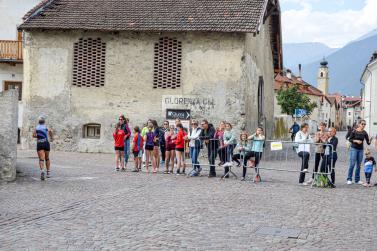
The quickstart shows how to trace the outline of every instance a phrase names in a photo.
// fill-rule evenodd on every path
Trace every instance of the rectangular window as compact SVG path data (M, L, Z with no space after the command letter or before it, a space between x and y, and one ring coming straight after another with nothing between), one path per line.
M83 128L83 136L84 138L99 139L100 137L101 125L99 124L85 124Z
M153 88L168 88L173 89L181 87L181 69L182 49L181 42L174 38L163 37L165 38L159 38L159 42L155 43L154 52L154 75Z
M19 95L18 99L19 99L20 102L22 99L22 82L14 81L4 81L4 91L12 89L18 89Z
M74 43L74 52L73 75L73 85L79 87L99 87L104 86L105 78L105 71L106 49L106 43L102 42L100 38L95 39L89 38L85 39L80 37L79 41Z

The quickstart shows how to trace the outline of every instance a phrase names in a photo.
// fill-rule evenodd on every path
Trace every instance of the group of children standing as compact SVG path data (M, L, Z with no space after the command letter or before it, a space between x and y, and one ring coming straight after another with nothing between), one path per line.
M208 150L209 165L211 170L209 177L216 177L215 166L214 162L218 155L220 161L218 165L224 167L224 174L220 177L225 178L229 178L229 169L233 164L232 160L239 165L241 159L243 168L243 175L242 180L245 180L246 172L248 166L256 166L260 161L262 155L265 139L262 128L258 127L255 132L250 136L245 132L241 132L238 143L233 129L231 123L222 121L216 129L204 119L200 125L198 121L192 120L188 129L183 127L181 122L178 118L173 126L167 120L160 128L155 120L149 120L142 130L137 126L134 127L130 146L127 146L127 140L131 137L131 133L128 127L128 120L122 115L121 115L113 133L116 156L116 171L124 171L128 152L127 148L131 149L134 156L134 172L140 172L144 161L146 170L149 174L149 163L151 163L153 173L157 173L161 164L165 166L164 173L169 174L173 173L180 174L185 174L185 155L191 159L193 169L190 173L190 176L198 176L202 169L198 160L199 154L205 144Z

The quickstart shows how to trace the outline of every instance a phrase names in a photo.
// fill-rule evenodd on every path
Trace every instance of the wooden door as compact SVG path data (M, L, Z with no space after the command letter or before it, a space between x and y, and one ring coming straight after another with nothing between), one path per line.
M19 99L21 102L22 96L22 82L20 81L4 81L4 91L12 89L18 89L19 93Z

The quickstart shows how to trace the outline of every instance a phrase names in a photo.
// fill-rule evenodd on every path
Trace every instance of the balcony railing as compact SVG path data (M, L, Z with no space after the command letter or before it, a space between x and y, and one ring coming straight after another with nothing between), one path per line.
M22 41L2 40L0 40L0 61L8 61L13 62L11 61L19 62L21 61L22 63Z

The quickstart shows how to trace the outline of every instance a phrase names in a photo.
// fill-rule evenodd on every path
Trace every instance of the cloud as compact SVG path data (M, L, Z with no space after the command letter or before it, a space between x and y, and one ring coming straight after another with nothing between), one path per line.
M281 5L288 4L290 6L295 5L299 8L286 10L282 12L283 35L284 42L294 43L303 42L319 42L324 43L332 47L340 47L372 30L377 28L377 16L375 13L377 9L377 0L366 0L363 8L359 10L345 9L341 9L331 12L317 10L312 7L316 4L321 4L323 9L327 1L315 0L282 0ZM344 0L335 0L338 5L344 4Z

